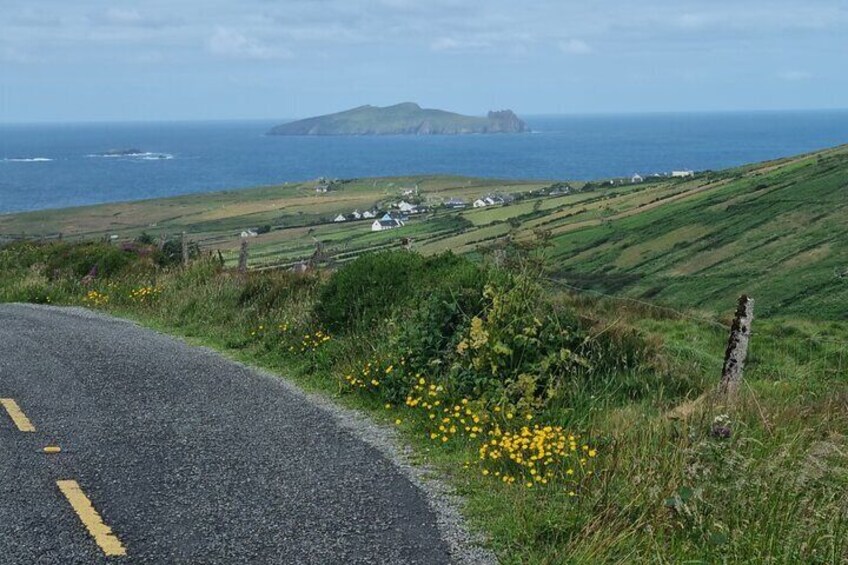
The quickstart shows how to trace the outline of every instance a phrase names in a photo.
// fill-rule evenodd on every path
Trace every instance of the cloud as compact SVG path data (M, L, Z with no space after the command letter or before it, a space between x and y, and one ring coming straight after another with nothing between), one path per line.
M163 15L153 15L141 13L136 8L129 8L109 7L104 11L96 12L88 18L89 22L93 25L102 28L144 28L159 29L183 25L185 21L181 18L167 17Z
M111 7L106 12L104 17L105 21L115 24L126 25L133 25L143 21L141 14L136 9L119 8Z
M260 60L289 59L293 57L292 52L286 49L270 47L258 40L247 36L237 31L220 26L207 41L207 49L211 54L229 58Z
M440 37L431 42L430 46L431 50L438 52L451 51L476 51L491 48L492 44L487 41L476 39L457 39L450 37Z
M559 42L558 46L563 53L575 55L583 55L593 53L594 49L586 42L580 39L573 38L568 40Z
M795 82L804 81L812 78L812 74L808 72L800 70L786 70L778 73L777 76L781 80L789 82Z

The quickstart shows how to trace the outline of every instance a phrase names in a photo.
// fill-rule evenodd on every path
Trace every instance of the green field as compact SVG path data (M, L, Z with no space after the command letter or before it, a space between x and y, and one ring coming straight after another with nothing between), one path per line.
M0 234L35 237L63 234L64 238L135 237L145 231L154 236L186 233L208 251L220 250L230 264L234 264L241 230L266 225L272 230L251 240L251 266L287 265L311 256L320 241L328 255L343 261L369 250L396 247L402 238L411 238L413 248L425 254L449 250L470 254L510 240L526 239L537 229L552 234L551 265L557 277L570 285L674 305L728 312L736 295L747 292L757 297L759 316L800 315L826 319L845 319L848 314L848 221L848 148L842 147L822 152L683 179L662 179L641 184L573 183L574 193L564 196L546 196L537 192L551 183L506 181L432 176L353 180L326 194L318 194L312 182L136 202L0 216ZM332 217L357 210L386 209L413 189L431 211L411 219L404 228L380 233L370 232L370 220L332 223ZM448 210L439 205L453 196L469 201L491 192L520 195L518 200L508 205L478 209Z

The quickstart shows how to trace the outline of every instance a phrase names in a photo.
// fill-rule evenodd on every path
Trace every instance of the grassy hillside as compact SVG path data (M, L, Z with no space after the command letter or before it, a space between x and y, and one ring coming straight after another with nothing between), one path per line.
M548 194L549 182L519 182L440 176L359 179L337 184L330 193L316 194L314 182L155 200L0 216L0 233L35 236L62 232L67 239L116 236L130 240L145 231L155 237L185 232L206 251L220 250L229 264L234 264L242 229L267 225L271 231L251 240L251 266L286 265L311 256L319 241L327 255L342 263L370 250L396 247L406 237L421 254L433 254L448 250L480 256L511 242L531 239L539 229L551 234L550 265L556 278L572 286L668 304L678 308L697 308L729 313L737 295L745 291L756 297L758 316L796 316L844 320L848 314L848 189L848 147L724 171L701 173L690 179L659 178L635 185L623 180L588 183L571 182L571 194ZM403 199L420 199L431 211L411 218L404 228L372 234L369 220L332 223L333 216L374 208L386 209ZM440 206L450 198L463 198L469 202L491 192L519 195L510 205L477 209L451 210Z
M612 217L574 230L556 221L546 225L555 232L555 262L564 278L577 284L680 305L722 310L733 296L746 292L758 297L760 315L778 314L847 319L848 315L848 150L842 148L814 155L736 170L694 181L683 197L652 208L646 205L631 214L612 208Z

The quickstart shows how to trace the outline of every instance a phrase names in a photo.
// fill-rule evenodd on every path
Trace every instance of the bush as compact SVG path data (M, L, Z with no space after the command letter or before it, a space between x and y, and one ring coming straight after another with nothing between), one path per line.
M182 263L182 243L180 238L169 238L164 242L161 251L157 252L155 259L158 265L163 267L177 265ZM197 243L189 241L187 247L189 259L197 259L200 255L200 249Z
M45 274L53 280L65 276L81 278L93 272L98 277L109 277L119 274L125 269L138 257L137 253L125 251L106 243L96 242L89 242L78 244L53 244L48 247L48 255L45 266Z
M408 301L415 289L413 282L424 261L419 255L403 251L390 251L363 255L335 272L321 291L315 310L316 316L323 325L333 332L340 332L381 322L398 306Z
M401 311L401 307L416 308L431 299L436 301L455 302L460 306L467 306L470 301L479 301L479 293L485 280L485 275L481 268L465 258L456 256L450 252L427 258L404 251L388 251L364 255L344 266L334 273L321 291L315 309L316 318L327 328L336 332L360 328L382 322Z

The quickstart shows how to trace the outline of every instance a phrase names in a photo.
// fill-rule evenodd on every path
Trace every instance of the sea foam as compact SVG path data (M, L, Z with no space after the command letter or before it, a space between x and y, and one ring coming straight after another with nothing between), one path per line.
M34 157L30 158L5 158L1 161L8 162L48 162L53 161L53 159L44 157Z

